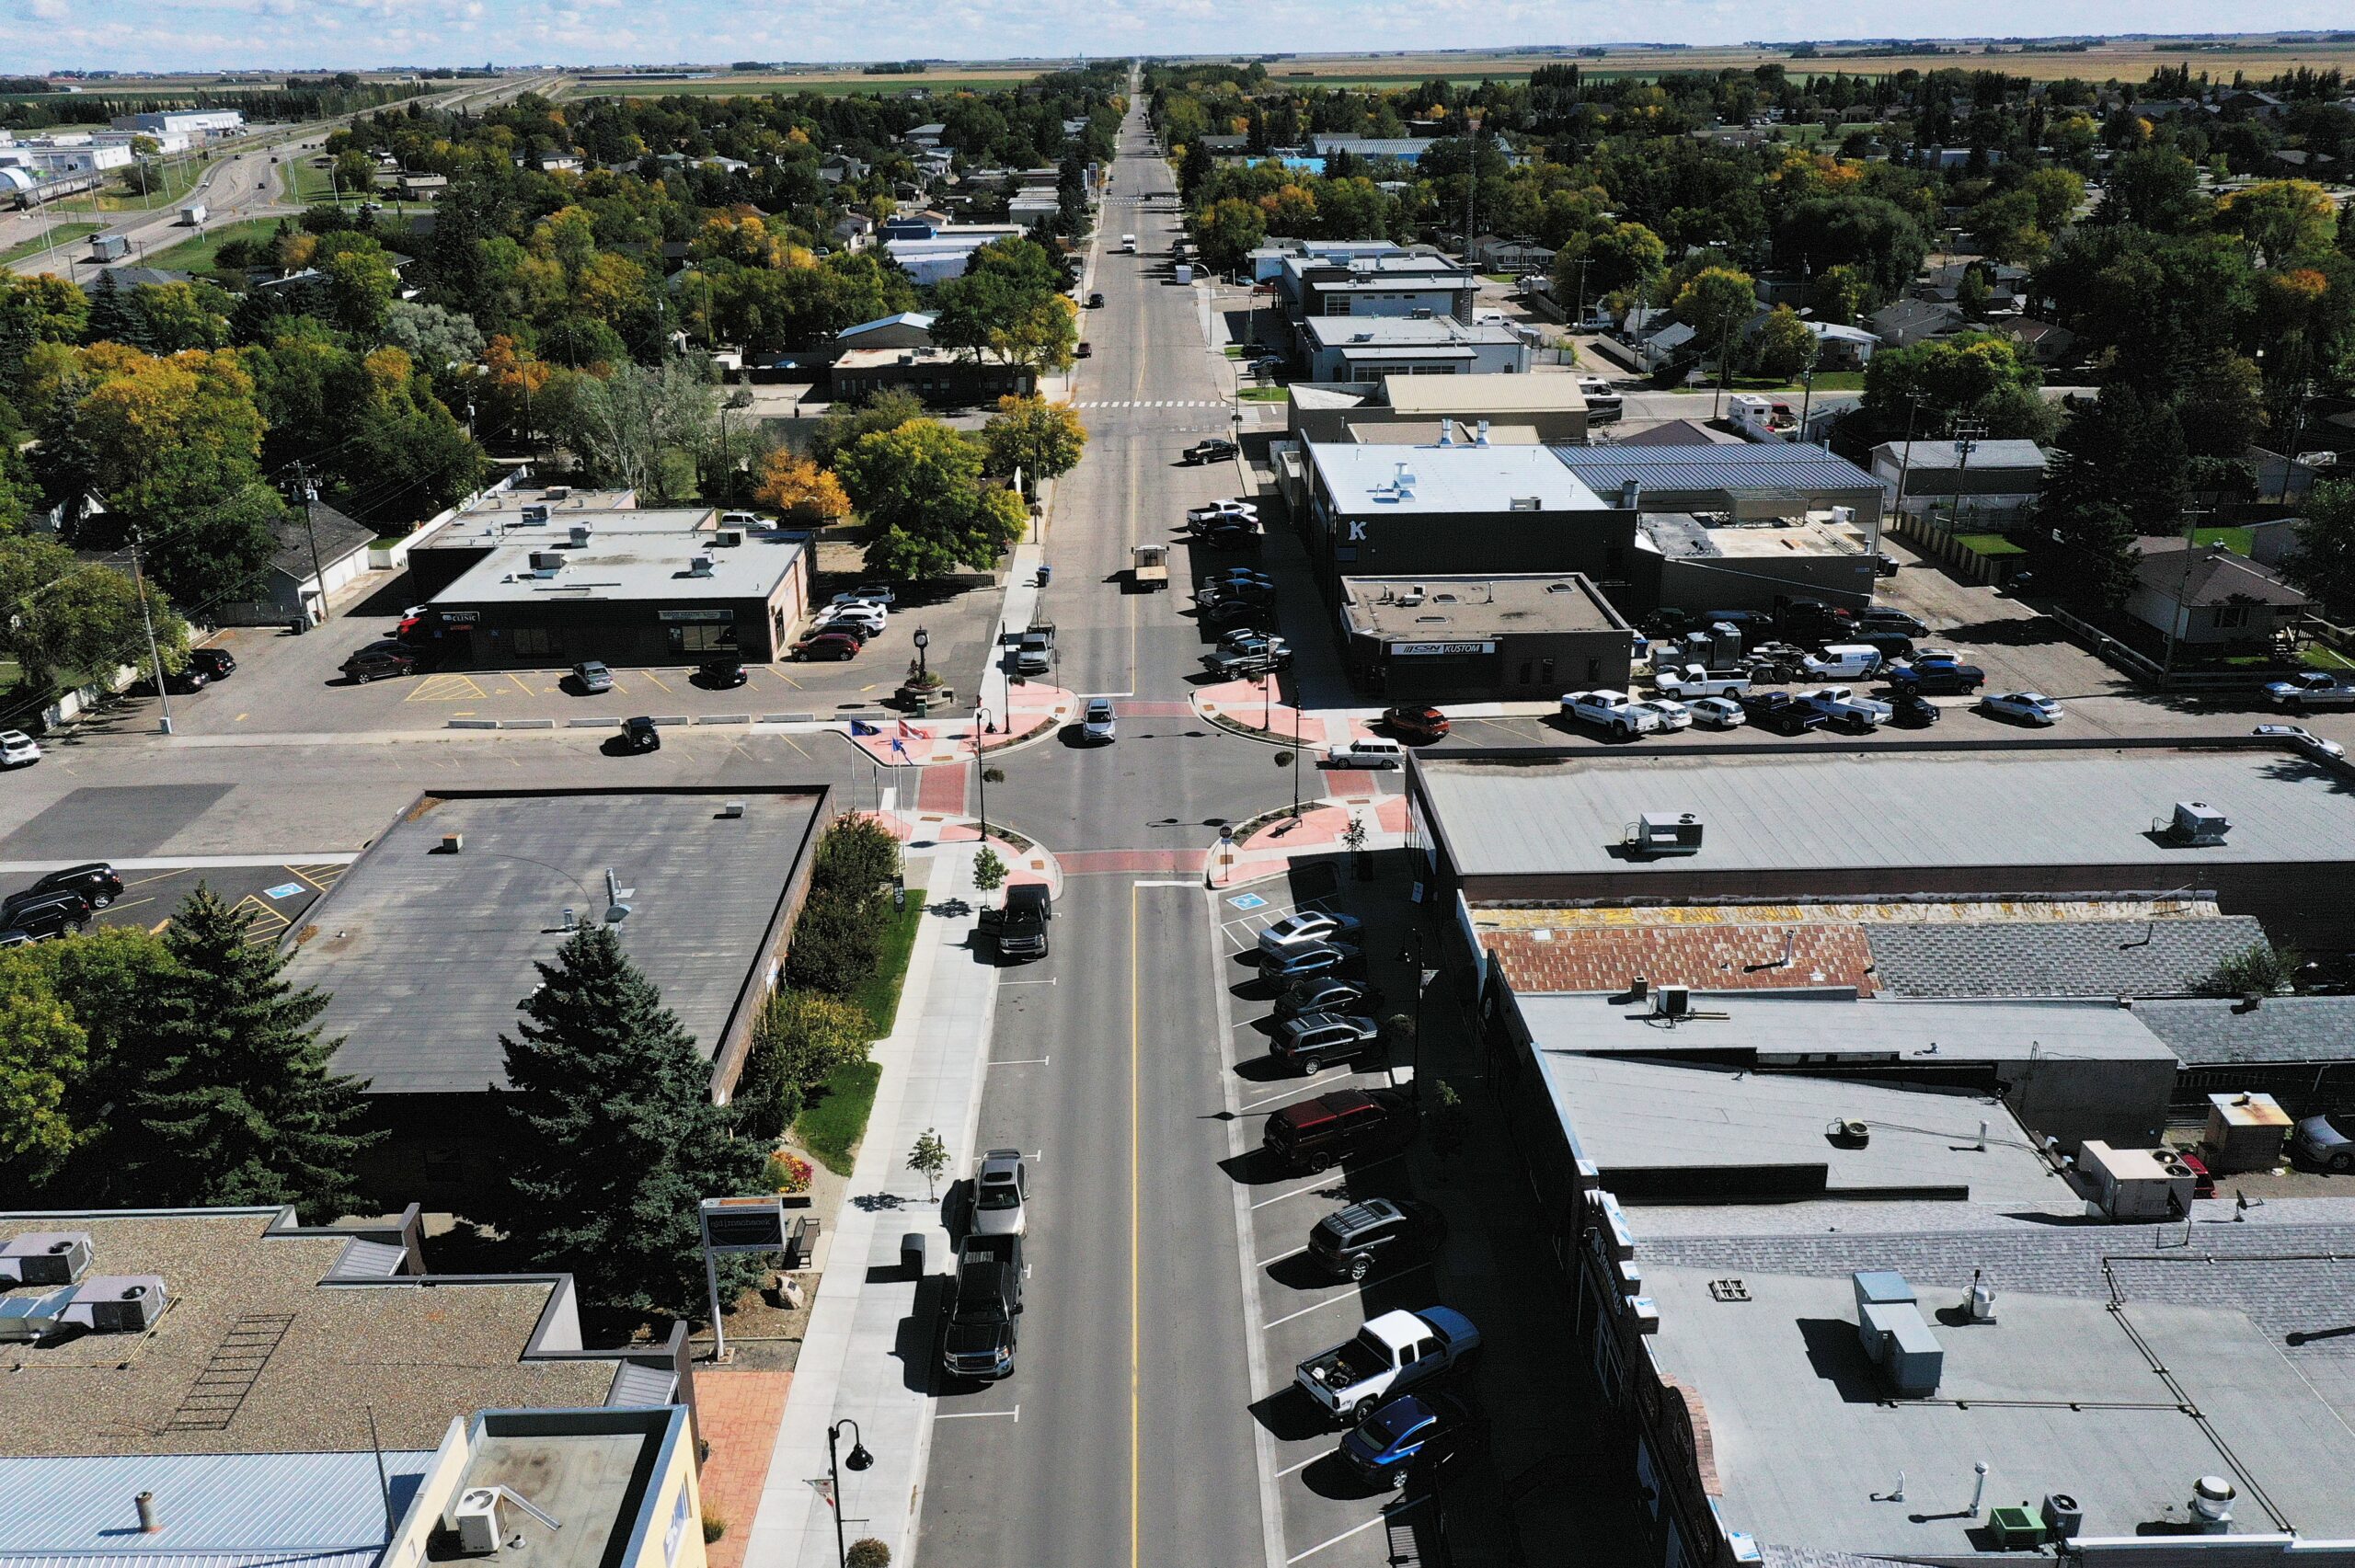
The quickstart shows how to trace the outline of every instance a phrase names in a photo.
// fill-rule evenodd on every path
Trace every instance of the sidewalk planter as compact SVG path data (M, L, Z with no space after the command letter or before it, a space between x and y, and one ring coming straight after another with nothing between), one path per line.
M953 689L948 686L920 687L902 683L895 694L901 705L917 716L927 716L935 711L945 711L956 705Z

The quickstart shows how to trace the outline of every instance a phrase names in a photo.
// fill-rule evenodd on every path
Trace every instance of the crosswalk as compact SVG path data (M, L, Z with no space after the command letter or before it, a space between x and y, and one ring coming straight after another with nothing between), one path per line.
M1193 400L1081 400L1074 405L1080 408L1127 408L1131 407L1161 408L1221 407L1228 406L1224 399L1198 399Z

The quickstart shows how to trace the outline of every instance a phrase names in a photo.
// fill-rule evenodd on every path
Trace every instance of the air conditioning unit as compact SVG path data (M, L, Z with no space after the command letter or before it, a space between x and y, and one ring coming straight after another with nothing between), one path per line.
M2078 1173L2092 1188L2091 1199L2106 1217L2123 1221L2173 1219L2189 1215L2197 1177L2172 1149L2142 1150L2116 1149L2102 1141L2088 1139L2082 1144L2075 1162Z
M446 1518L460 1552L476 1555L497 1553L500 1546L500 1488L466 1488L458 1494Z
M2223 842L2229 831L2230 823L2223 811L2204 802L2193 801L2179 801L2174 804L2170 830L2173 837L2185 843L2199 845L2211 845Z
M712 575L714 565L713 559L709 555L699 554L691 557L689 563L689 575L699 578L707 578Z
M592 532L586 524L572 524L569 530L569 542L572 547L579 548L587 546L591 541Z
M553 486L547 487L544 493L546 500L551 503L561 502L569 498L571 493L568 486Z
M534 551L530 554L529 562L532 572L536 576L549 576L560 571L565 564L565 557L561 553L551 551Z
M1543 505L1542 497L1512 497L1509 500L1509 510L1516 512L1534 512L1542 510Z
M520 515L522 522L526 525L546 524L549 519L549 509L546 504L533 503L523 506Z
M84 1322L94 1333L142 1333L161 1318L168 1302L164 1280L159 1276L98 1276L87 1279L77 1288L64 1315L67 1322Z
M87 1232L30 1232L15 1237L0 1247L0 1281L24 1285L70 1285L79 1280L91 1264L92 1238Z
M743 532L739 529L721 529L715 533L715 547L739 547L742 544L744 537Z
M1657 1012L1661 1017L1679 1018L1687 1016L1691 1012L1690 987L1679 984L1664 984L1657 989Z

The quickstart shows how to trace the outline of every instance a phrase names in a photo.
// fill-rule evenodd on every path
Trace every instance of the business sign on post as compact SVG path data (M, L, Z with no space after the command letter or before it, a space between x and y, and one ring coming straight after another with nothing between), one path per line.
M1388 648L1390 658L1484 655L1496 653L1499 644L1491 640L1476 642L1431 642L1391 644Z
M782 1250L787 1246L784 1207L781 1197L773 1196L704 1199L700 1207L706 1248L715 1253L725 1253Z

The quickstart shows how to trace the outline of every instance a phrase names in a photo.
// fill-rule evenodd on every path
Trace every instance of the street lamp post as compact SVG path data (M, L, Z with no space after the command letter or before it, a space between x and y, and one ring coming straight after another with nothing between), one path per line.
M847 1555L844 1527L844 1502L836 1453L839 1432L846 1425L853 1431L855 1447L841 1462L856 1473L870 1469L874 1462L874 1456L864 1448L857 1423L847 1418L830 1425L828 1431L830 1476L833 1483L833 1501L838 1549L838 1568L846 1568Z
M988 831L986 802L986 786L989 770L984 759L983 736L988 715L985 709L977 706L974 712L974 749L980 818L980 834L982 843L986 845Z

